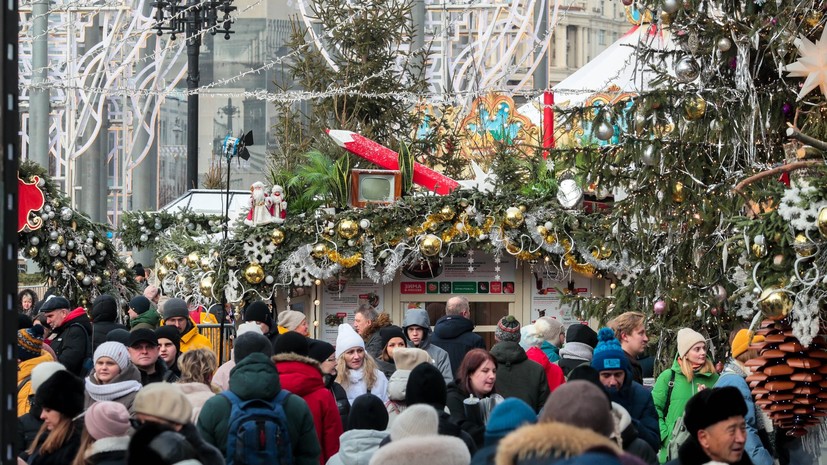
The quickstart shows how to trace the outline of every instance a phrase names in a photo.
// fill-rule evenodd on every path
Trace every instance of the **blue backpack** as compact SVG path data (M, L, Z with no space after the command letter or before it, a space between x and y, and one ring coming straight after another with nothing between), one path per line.
M288 423L283 404L291 393L283 388L271 402L261 399L242 400L235 394L228 390L220 393L231 402L231 410L227 434L226 465L293 464L293 459L288 428Z

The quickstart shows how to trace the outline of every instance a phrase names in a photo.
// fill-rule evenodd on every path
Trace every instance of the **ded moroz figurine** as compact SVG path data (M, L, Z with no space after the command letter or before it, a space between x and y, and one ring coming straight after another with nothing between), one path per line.
M273 185L270 197L271 202L270 211L274 223L280 224L284 223L287 211L287 203L282 186L278 185Z
M249 205L250 207L244 223L249 226L257 226L265 224L273 223L275 219L271 213L272 205L272 200L268 194L262 182L254 182L250 188L251 194Z

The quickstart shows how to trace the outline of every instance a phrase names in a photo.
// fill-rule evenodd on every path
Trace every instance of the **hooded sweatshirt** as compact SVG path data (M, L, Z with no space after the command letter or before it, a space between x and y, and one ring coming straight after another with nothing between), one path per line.
M379 448L380 444L389 434L387 431L381 431L356 429L345 432L340 439L341 446L339 452L330 458L326 463L328 465L368 465L373 455Z
M432 344L429 338L431 334L429 319L427 312L423 310L409 310L405 315L403 322L403 330L407 340L407 328L411 326L418 326L424 329L423 337L418 346L414 346L410 340L407 341L407 346L421 349L426 351L432 358L435 366L439 369L446 383L453 381L453 373L451 360L447 352L439 347Z

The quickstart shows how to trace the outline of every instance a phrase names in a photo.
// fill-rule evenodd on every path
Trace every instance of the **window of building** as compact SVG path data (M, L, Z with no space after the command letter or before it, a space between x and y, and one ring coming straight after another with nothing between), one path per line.
M606 46L606 31L602 29L598 31L598 44L602 46Z

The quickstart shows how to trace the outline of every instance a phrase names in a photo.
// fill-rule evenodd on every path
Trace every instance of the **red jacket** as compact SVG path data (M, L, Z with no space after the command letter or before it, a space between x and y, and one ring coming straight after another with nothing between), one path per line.
M337 404L331 392L325 387L319 363L313 359L291 353L277 355L273 357L279 376L281 387L303 398L312 413L317 434L322 453L320 457L320 464L324 465L328 459L339 451L339 439L343 431L343 427Z
M552 392L558 387L565 382L565 377L561 367L554 363L551 363L545 353L539 347L532 347L525 351L529 359L541 365L545 371L550 390Z

